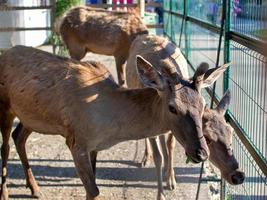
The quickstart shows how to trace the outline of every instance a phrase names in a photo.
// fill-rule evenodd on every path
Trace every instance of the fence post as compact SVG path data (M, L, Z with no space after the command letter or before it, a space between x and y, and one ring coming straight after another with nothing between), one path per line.
M184 14L185 19L184 24L185 22L184 30L185 46L185 55L187 60L189 60L190 46L190 30L188 30L188 17L187 19L189 12L188 13L189 9L189 0L184 0Z
M230 58L230 34L231 18L230 20L231 12L231 0L225 0L223 4L225 12L226 12L225 15L226 16L225 21L225 35L224 52L224 61L225 63L229 63L231 61ZM229 90L229 81L230 71L230 67L229 67L224 74L224 87L223 85L224 93L228 88Z
M231 17L231 0L224 0L223 3L225 15L225 34L224 39L225 37L224 44L224 61L225 63L229 63L231 61L230 56L230 35ZM225 71L223 79L223 91L226 92L229 88L230 69L230 67L227 67L229 68ZM226 184L224 179L221 179L221 192L220 199L223 200L225 199L226 191ZM227 111L225 116L227 121L228 121L228 111Z
M142 18L143 19L144 18L145 10L145 0L138 0L138 5L141 19Z
M51 35L53 35L54 30L55 32L54 28L56 9L56 0L51 0L50 2L51 6L50 15L50 20L51 26L50 24L51 28ZM52 41L52 49L54 55L56 52L56 45L53 39L52 38L53 43Z
M174 41L175 41L175 30L173 25L174 25L173 21L174 23L174 18L173 14L170 14L170 18L171 30L171 40ZM170 0L170 12L174 12L173 5L174 1L173 3L173 0Z
M112 3L113 5L112 0L107 0L107 4L108 4L112 5ZM112 10L112 7L109 7L108 10Z

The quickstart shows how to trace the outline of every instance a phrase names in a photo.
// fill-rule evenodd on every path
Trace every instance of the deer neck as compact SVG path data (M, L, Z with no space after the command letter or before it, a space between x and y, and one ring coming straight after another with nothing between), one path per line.
M121 90L120 93L121 99L117 102L124 107L120 111L119 116L121 124L120 124L122 132L121 138L126 140L146 138L155 136L163 133L168 130L165 126L164 117L163 101L155 90L148 88L144 89L126 90Z

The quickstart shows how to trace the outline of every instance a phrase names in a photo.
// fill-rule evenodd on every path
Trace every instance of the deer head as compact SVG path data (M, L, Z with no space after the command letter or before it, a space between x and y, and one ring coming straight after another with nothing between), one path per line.
M220 169L223 178L227 180L231 184L237 185L238 184L242 184L246 175L239 169L239 165L234 155L233 156L232 145L233 129L225 120L224 115L230 102L230 93L228 90L225 94L219 103L216 109L210 109L206 107L203 118L203 130L208 146L210 150L210 155L209 159L214 165Z
M172 131L175 137L183 146L185 148L186 154L190 156L194 162L198 163L207 159L209 155L209 150L208 148L202 132L202 117L204 109L204 100L200 93L201 88L211 86L225 70L227 67L226 65L216 68L208 70L208 64L202 63L198 68L192 79L186 80L174 70L172 65L165 64L163 67L157 68L141 56L137 55L136 60L136 65L139 76L144 86L152 88L156 90L162 102L162 115L164 119L164 124L168 129ZM161 71L157 70L161 68Z

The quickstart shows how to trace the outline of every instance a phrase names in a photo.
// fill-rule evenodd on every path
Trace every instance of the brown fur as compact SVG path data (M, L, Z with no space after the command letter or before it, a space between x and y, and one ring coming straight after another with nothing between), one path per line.
M66 13L62 20L61 24L59 26L59 31L63 40L69 51L71 57L80 60L85 56L86 52L90 52L107 55L113 55L115 58L117 68L119 84L123 85L125 80L124 77L124 64L128 56L131 43L137 35L144 34L148 34L148 31L146 27L142 22L139 16L133 13L118 12L103 10L105 9L94 8L81 6L72 9Z
M188 76L187 62L179 49L166 39L158 36L150 35L143 35L137 37L134 41L131 46L129 58L128 57L126 68L126 76L127 86L131 88L143 88L145 86L138 76L136 70L133 66L135 65L136 56L140 55L146 59L148 63L155 67L160 73L169 83L169 88L174 91L180 91L173 94L175 98L168 103L171 105L177 105L182 113L186 108L191 116L199 116L197 124L201 123L202 109L202 98L199 92L200 88L212 84L226 68L221 66L220 69L214 69L208 70L208 66L206 63L202 63L196 72L193 78L193 84L191 84L186 80L191 80ZM154 154L154 160L156 165L158 178L158 200L164 200L165 198L163 194L162 179L162 168L163 158L158 146L157 138L151 138L146 140L146 153L141 164L146 165L146 163L152 156L152 151ZM167 174L167 184L169 188L173 188L175 184L175 175L173 169L173 158L174 140L171 134L167 141L168 149L162 148L165 161L164 164L169 163ZM179 134L183 135L177 139L181 144L185 144L186 136L184 136L182 132L188 128L185 127L189 126L186 121L181 120L179 130L184 130ZM196 144L192 144L189 146L184 146L187 152L192 152ZM162 147L166 146L163 135L159 137ZM153 150L149 149L151 144ZM200 134L198 138L202 138Z
M225 121L224 116L224 112L218 112L218 109L210 109L206 107L203 116L203 133L207 141L209 147L210 153L209 160L220 170L222 177L229 183L235 185L243 183L245 176L244 172L239 169L239 165L232 151L232 144L233 130L231 126ZM175 175L173 167L173 153L175 146L175 142L172 134L167 134L167 146L162 144L163 152L168 152L163 154L166 173L166 177L167 185L168 189L174 189L176 185ZM156 165L160 164L155 163ZM227 109L226 107L224 111Z
M209 159L216 167L220 169L222 177L229 183L235 185L243 183L245 176L244 172L239 169L239 165L234 155L233 156L232 145L233 129L225 120L224 115L228 105L229 105L230 101L229 93L226 93L220 102L216 109L210 109L206 107L204 112L203 119L203 132L208 144L210 151L210 155ZM175 175L173 171L173 161L169 161L165 163L165 168L168 169L167 176L167 184L169 187L169 189L173 189L176 183L175 179ZM172 143L167 145L168 149L167 151L172 153L167 154L163 155L167 158L173 154L173 149L175 145L175 140ZM171 134L168 137L168 139L173 138Z
M218 112L218 109L210 109L206 108L204 113L203 120L203 131L207 141L208 141L209 145L208 145L211 153L209 159L216 167L220 169L222 177L229 183L235 185L243 183L245 175L239 168L239 165L234 155L233 156L232 146L233 128L224 120L224 112ZM225 112L226 110L228 108L225 108Z
M172 98L167 87L161 89L160 94L155 88L137 89L122 89L114 82L106 68L96 62L81 62L57 56L30 47L16 46L0 55L0 106L1 110L0 119L1 131L3 136L2 155L2 189L1 198L8 198L6 183L6 164L8 156L8 142L13 120L16 115L22 123L17 127L13 135L17 149L21 158L26 175L27 181L34 195L38 192L38 187L30 170L25 149L25 142L30 133L34 131L45 134L59 134L66 138L66 142L72 154L77 171L85 187L88 200L94 200L99 199L99 191L95 182L94 167L95 153L123 141L156 136L169 130L173 132L177 139L184 137L181 141L185 147L194 144L194 151L188 153L195 159L206 159L206 157L197 158L195 154L200 149L206 151L208 145L199 138L199 128L193 123L187 123L191 128L184 130L185 137L178 131L181 125L175 117L185 119L184 113L178 113L176 117L169 113L167 103ZM140 65L138 69L143 80L154 81L149 79L150 75L141 74L145 70L143 58L139 58ZM185 87L194 87L188 81ZM148 69L155 73L155 68ZM88 165L91 161L93 165Z
M194 116L195 117L190 124L194 124L200 128L202 125L201 119L204 108L203 106L204 100L200 94L200 88L195 84L201 84L205 85L206 81L215 80L218 78L218 73L212 69L205 72L209 75L204 78L205 73L201 68L205 68L207 70L205 65L201 65L199 69L195 74L194 77L202 78L200 83L195 82L191 82L188 76L186 60L178 48L165 38L153 35L143 35L137 37L132 44L129 57L127 61L126 70L126 74L127 86L130 88L141 88L146 87L139 77L136 68L136 56L140 55L161 74L163 81L168 82L161 87L168 87L168 91L170 91L171 98L167 105L174 105L178 112L188 112L190 116ZM185 148L188 153L193 151L196 144L192 144ZM181 143L185 144L186 136L181 133L182 137L178 137ZM179 119L184 129L188 126L186 121ZM198 138L203 137L201 129L198 136ZM227 68L222 65L220 73Z

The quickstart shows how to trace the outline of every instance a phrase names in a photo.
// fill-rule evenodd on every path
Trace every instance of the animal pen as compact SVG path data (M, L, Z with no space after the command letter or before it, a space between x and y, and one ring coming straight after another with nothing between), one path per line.
M232 146L235 154L240 163L240 167L244 170L246 177L245 181L242 185L236 186L232 186L221 180L221 186L222 192L221 199L267 199L267 124L267 64L266 60L267 34L267 6L266 1L250 0L240 0L239 5L236 1L225 0L163 0L164 18L164 34L172 40L176 45L180 47L188 62L193 72L199 63L204 61L210 64L210 66L231 62L231 67L217 83L216 87L208 89L205 93L207 103L212 103L213 89L215 89L215 103L220 99L225 91L229 89L232 95L231 107L225 116L235 130ZM28 31L51 31L54 18L55 0L50 0L48 4L42 4L34 6L0 6L0 12L46 9L50 12L49 17L50 25L43 27L14 27L18 24L12 22L12 26L0 27L0 34L13 32ZM124 5L104 5L101 7L121 7ZM149 27L154 28L162 27L160 25L151 24ZM205 181L219 181L215 180L200 179L200 182ZM157 3L153 6L160 6Z
M235 130L234 138L232 144L234 152L240 162L240 166L246 174L245 182L239 186L230 186L222 181L223 199L267 199L267 162L266 158L267 154L267 93L266 36L267 22L267 5L265 1L260 2L255 0L243 1L222 1L212 0L208 1L204 0L164 0L164 32L175 44L179 46L186 57L193 71L200 62L204 61L208 63L212 66L224 63L231 62L231 67L225 74L223 78L218 81L215 91L215 97L221 98L223 92L229 89L232 95L232 100L230 108L226 116L228 120ZM207 91L212 97L212 89ZM220 39L221 33L223 37Z

